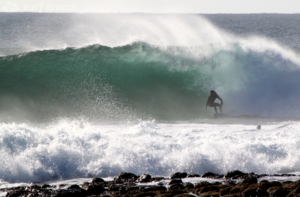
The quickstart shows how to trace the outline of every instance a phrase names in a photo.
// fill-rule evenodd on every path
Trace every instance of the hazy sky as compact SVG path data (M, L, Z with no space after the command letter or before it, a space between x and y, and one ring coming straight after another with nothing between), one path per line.
M16 11L23 12L95 12L106 13L111 12L115 13L118 12L125 13L136 12L159 13L300 13L300 0L49 0L5 0L1 0L0 5L0 11L5 12L14 12Z

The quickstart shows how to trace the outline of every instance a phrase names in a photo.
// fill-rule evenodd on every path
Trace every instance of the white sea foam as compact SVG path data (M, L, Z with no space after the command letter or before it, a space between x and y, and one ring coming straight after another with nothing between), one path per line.
M182 171L199 174L210 171L217 173L225 173L229 171L238 169L245 172L266 173L287 173L300 171L299 166L299 148L300 144L298 131L299 122L264 123L261 130L256 130L256 125L250 124L220 124L202 123L179 123L175 124L157 123L153 121L148 121L137 124L114 124L106 125L90 124L86 122L64 120L50 125L1 124L0 128L1 148L0 153L2 158L0 177L4 182L38 182L62 179L80 178L97 176L104 177L114 176L123 171L139 174L147 173L154 175L167 176L177 171Z

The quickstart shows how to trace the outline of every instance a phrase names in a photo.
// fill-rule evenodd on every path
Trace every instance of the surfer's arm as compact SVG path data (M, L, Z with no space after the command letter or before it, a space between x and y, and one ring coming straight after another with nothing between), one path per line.
M223 105L223 101L218 95L218 99L221 101L221 105Z

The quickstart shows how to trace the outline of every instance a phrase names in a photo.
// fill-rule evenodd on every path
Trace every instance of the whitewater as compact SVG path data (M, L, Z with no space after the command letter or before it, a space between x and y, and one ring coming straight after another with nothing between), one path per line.
M299 162L300 66L298 24L300 16L275 14L233 15L159 14L53 14L31 13L0 13L0 154L1 159L0 170L1 188L25 184L65 181L70 184L74 181L95 177L110 178L122 172L167 176L178 171L201 174L206 172L223 173L234 170L267 174L300 172ZM215 90L224 101L223 109L226 116L222 118L214 118L213 108L204 109L210 90Z

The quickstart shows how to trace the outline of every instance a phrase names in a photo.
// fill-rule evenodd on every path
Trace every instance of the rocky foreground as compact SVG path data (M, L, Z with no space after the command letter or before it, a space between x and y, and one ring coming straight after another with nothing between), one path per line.
M290 181L283 182L275 181L271 182L262 179L264 178L270 175L260 175L252 173L244 173L240 171L232 171L224 175L220 175L212 173L206 173L202 175L182 173L180 172L173 174L169 178L159 177L153 177L145 174L140 176L130 173L122 173L115 177L113 181L105 181L100 178L95 178L89 183L87 182L81 185L73 185L66 187L65 185L55 186L45 184L44 186L34 185L30 187L19 187L0 190L3 192L7 192L7 197L35 197L39 196L50 197L129 197L192 197L196 196L205 197L289 197L300 197L300 180L294 182ZM206 182L201 182L193 184L187 182L183 183L181 179L190 177L199 177L224 180L225 181L212 183ZM295 175L285 174L287 175L271 175L274 176L297 176ZM262 180L259 183L257 178L261 178Z

